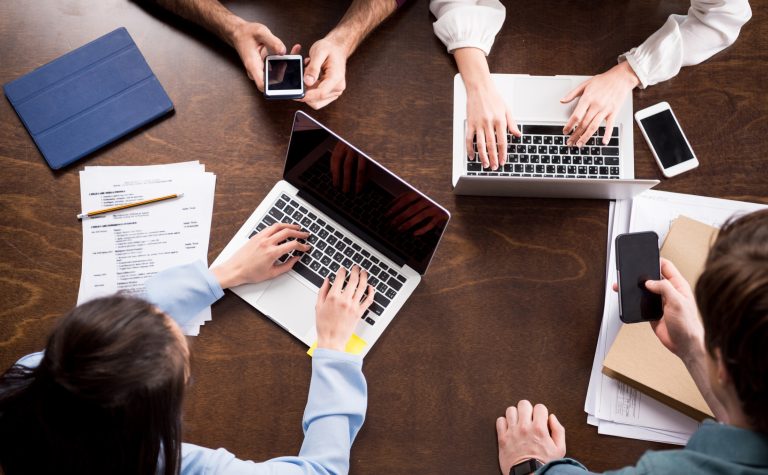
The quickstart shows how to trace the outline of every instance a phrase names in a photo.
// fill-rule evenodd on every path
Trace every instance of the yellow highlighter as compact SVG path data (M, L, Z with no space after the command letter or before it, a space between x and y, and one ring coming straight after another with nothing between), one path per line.
M361 354L363 350L367 345L367 342L355 334L353 334L347 343L345 348L345 352L350 354L357 355ZM308 356L312 356L317 346L317 342L314 342L307 352Z

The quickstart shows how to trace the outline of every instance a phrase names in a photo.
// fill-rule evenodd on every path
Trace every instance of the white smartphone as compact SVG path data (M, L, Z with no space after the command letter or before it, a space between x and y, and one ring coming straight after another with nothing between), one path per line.
M697 167L699 163L670 106L667 102L661 102L635 113L635 119L645 139L649 146L658 165L666 177L672 177Z
M269 99L295 99L304 97L303 64L303 59L301 55L268 55L265 60L264 84L265 86L264 94Z

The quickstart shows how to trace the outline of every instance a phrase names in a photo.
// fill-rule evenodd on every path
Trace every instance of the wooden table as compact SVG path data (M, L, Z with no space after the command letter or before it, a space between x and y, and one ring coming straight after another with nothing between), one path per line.
M369 391L368 417L352 451L352 473L381 474L497 474L498 470L494 419L522 397L546 404L567 427L568 453L598 471L633 463L645 450L667 448L659 444L600 435L586 423L583 406L602 313L608 208L606 201L464 197L453 195L450 180L453 60L433 33L426 0L407 5L369 37L348 63L346 93L329 107L311 114L447 207L454 216L427 276L365 361ZM281 174L293 113L308 107L292 102L266 102L247 77L234 51L210 35L160 10L121 0L37 0L4 0L0 5L0 83L11 80L121 25L128 29L175 104L175 114L60 172L49 170L7 101L0 104L0 365L6 368L22 355L41 349L54 322L76 303L81 257L81 228L74 215L80 210L78 171L85 165L142 165L199 160L218 176L209 259L214 259ZM212 447L225 447L242 458L260 460L298 452L302 438L300 423L310 377L310 361L303 345L230 293L213 307L214 318L192 342L194 382L185 401L185 441ZM768 203L766 46L768 13L758 8L735 45L699 67L686 68L675 79L634 94L635 110L665 99L671 103L702 163L698 170L661 183L656 189ZM539 74L597 74L614 64L618 54L643 41L673 12L685 13L688 2L508 2L506 23L490 58L491 71ZM238 2L231 7L247 19L261 19L287 43L298 42L306 47L332 27L344 12L346 3L326 0L309 2ZM635 130L636 176L646 178L662 177L639 133Z

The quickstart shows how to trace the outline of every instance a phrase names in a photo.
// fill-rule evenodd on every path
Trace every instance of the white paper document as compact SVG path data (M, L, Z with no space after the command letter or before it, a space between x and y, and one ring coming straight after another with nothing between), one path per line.
M619 318L618 299L611 287L616 280L616 264L613 244L617 235L628 232L654 231L659 235L661 244L673 220L682 215L719 227L732 216L750 212L765 207L756 204L649 190L630 200L619 200L609 208L609 217L605 296L603 318L585 404L589 424L598 426L598 433L666 443L684 445L699 425L697 421L646 395L602 373L602 363L622 324Z
M119 292L140 295L144 293L146 280L159 272L168 268L200 260L207 264L207 258L216 176L206 171L200 162L186 162L177 164L147 166L87 167L80 174L82 211L87 212L173 194L184 194L181 197L109 213L83 220L83 261L78 303ZM197 335L201 324L210 319L210 309L206 309L182 329L186 335Z

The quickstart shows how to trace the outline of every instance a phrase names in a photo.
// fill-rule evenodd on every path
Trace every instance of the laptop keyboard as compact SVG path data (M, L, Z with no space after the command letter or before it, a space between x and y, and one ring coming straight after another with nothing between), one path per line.
M379 259L357 241L325 221L289 196L282 194L262 220L250 234L249 239L267 227L278 222L298 224L311 235L306 239L298 241L308 243L313 247L310 252L295 251L280 257L279 261L284 262L294 255L301 256L300 260L294 265L293 270L320 289L326 276L333 282L340 266L349 270L354 263L368 272L368 283L376 289L373 302L362 318L368 325L374 325L376 320L395 297L406 281L403 275Z
M527 177L619 179L619 138L618 127L614 127L612 137L607 145L603 145L602 138L605 132L605 127L599 127L597 133L591 137L583 147L572 147L565 145L569 136L562 132L563 126L551 125L518 125L523 137L516 137L508 133L507 161L496 170L482 167L477 151L477 143L473 138L474 162L467 159L466 166L467 176L504 176Z

